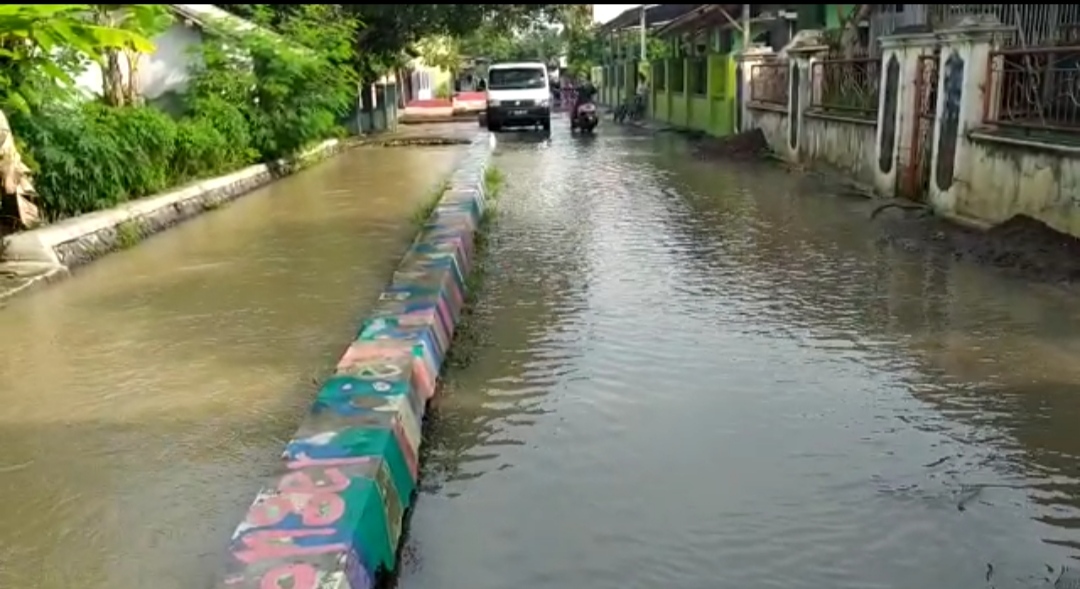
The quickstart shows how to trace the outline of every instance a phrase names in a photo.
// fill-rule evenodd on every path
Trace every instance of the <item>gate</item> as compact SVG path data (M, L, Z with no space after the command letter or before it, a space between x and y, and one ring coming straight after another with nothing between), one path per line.
M918 202L925 200L929 187L933 135L936 118L939 70L939 51L935 50L932 55L923 55L918 58L915 88L913 103L913 110L916 115L912 130L910 146L910 154L904 176L901 193L905 197Z

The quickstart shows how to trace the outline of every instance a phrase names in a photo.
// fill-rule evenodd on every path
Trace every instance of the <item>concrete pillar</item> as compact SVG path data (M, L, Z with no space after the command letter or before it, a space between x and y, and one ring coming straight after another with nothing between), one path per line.
M923 198L924 174L928 172L931 158L935 106L930 101L936 94L937 62L930 59L938 45L937 37L931 33L914 33L884 36L880 39L882 50L879 114L875 155L876 162L875 189L883 197L903 196L917 201Z
M930 178L929 202L938 212L956 218L957 196L971 181L970 174L973 152L967 134L984 123L984 102L997 91L991 87L989 63L991 51L1000 46L1006 35L1013 28L974 19L964 19L957 27L937 32L941 47L933 154Z
M815 90L815 86L820 85L820 80L814 77L814 64L828 54L829 48L824 45L800 45L787 48L787 56L792 68L789 74L790 80L798 82L789 89L789 98L786 136L791 161L799 161L805 135L803 122L805 113L812 107L812 97L821 90Z

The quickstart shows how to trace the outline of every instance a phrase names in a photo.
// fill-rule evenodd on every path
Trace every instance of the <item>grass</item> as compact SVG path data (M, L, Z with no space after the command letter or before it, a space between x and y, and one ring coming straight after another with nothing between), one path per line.
M475 357L481 346L483 334L475 315L478 300L483 291L486 275L489 238L496 219L497 203L505 184L505 176L501 170L494 166L489 166L485 172L483 181L485 194L486 206L475 237L473 268L465 282L465 299L461 319L446 359L445 366L449 369L461 369L467 367Z
M492 165L485 170L484 179L484 183L485 193L488 199L495 201L498 197L505 184L505 176L499 168Z
M141 235L138 224L130 220L122 222L116 226L116 242L118 249L128 249L138 244L141 240Z
M447 178L438 183L431 191L429 195L423 203L414 212L412 216L412 223L418 227L422 227L429 219L438 205L443 195L450 187L450 180Z

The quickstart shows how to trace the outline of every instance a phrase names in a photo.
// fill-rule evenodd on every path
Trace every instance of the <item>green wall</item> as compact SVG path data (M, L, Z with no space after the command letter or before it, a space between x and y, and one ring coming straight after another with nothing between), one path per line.
M736 56L742 49L742 35L734 31L730 32L730 53L721 53L721 29L706 32L708 43L706 92L698 93L672 90L672 63L683 61L684 90L690 87L692 58L676 57L657 61L641 68L647 75L651 88L649 116L657 122L687 129L702 131L715 136L724 136L734 133L737 89L736 84ZM599 86L601 104L611 107L624 103L635 92L636 80L634 73L636 52L637 46L632 37L626 36L621 39L611 39L605 53L608 63ZM825 5L825 28L837 28L840 24L837 7L847 14L858 5L830 5ZM663 63L664 83L658 84L659 63ZM754 25L752 33L756 34L763 30ZM672 38L672 48L677 47L678 41Z
M674 58L663 60L663 71L665 78L662 89L657 87L657 75L650 75L652 87L650 114L655 121L680 128L701 131L714 136L725 136L734 133L735 97L735 60L731 55L710 54L704 57L707 61L705 93L694 93L691 88L691 69L693 60L689 58ZM672 65L677 61L683 61L683 92L673 91ZM652 71L657 72L659 67L658 61Z

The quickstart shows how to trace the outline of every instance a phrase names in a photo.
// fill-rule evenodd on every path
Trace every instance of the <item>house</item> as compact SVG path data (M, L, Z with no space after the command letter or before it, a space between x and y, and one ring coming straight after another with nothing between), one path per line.
M595 68L592 78L599 91L598 100L602 104L613 106L624 102L633 95L636 84L636 72L640 70L642 9L645 9L645 22L647 38L657 29L677 18L703 5L693 4L674 4L672 5L645 5L627 10L598 28L597 32L603 42L602 46L601 65Z
M152 54L143 56L138 62L137 73L142 96L149 101L168 104L172 95L182 93L186 87L192 67L197 64L200 58L196 49L202 41L206 23L212 20L219 20L233 24L239 30L253 30L257 28L254 24L212 5L165 5L174 16L174 22L163 32L153 38L155 50ZM103 84L102 68L97 64L91 64L76 80L76 86L89 95L101 96ZM120 55L122 72L125 80L130 76L130 67L124 55Z
M174 18L173 23L164 31L151 39L155 46L153 54L141 56L136 69L140 92L144 99L168 112L179 112L180 97L186 89L193 68L199 64L201 58L198 49L204 38L208 24L212 22L222 23L239 32L259 30L257 25L212 5L165 5ZM383 76L370 88L358 88L357 111L341 122L355 133L394 127L397 119L396 77L392 74ZM94 62L75 81L76 86L90 96L101 96L103 87L102 68ZM129 79L131 68L124 55L120 55L122 78ZM262 33L277 37L276 33L263 29Z

